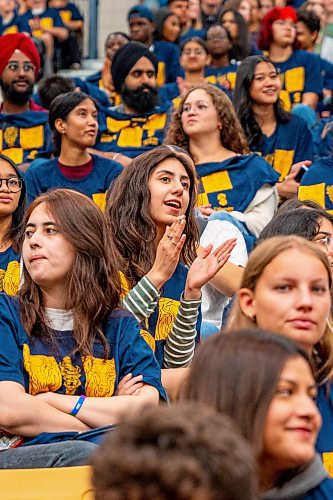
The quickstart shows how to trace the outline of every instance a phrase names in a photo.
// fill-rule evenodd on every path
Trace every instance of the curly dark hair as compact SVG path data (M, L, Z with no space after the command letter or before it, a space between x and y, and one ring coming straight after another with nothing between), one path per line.
M254 500L257 496L257 485L253 453L248 443L240 434L233 421L226 416L215 412L212 408L195 403L147 408L141 414L128 418L109 434L92 458L93 474L92 479L96 500L193 500L197 499L216 500Z
M260 55L255 55L248 57L242 61L237 71L236 85L233 98L235 107L242 126L247 138L250 148L253 149L259 148L263 134L260 125L255 117L252 107L254 102L250 96L250 88L253 81L256 67L261 62L265 62L271 65L275 68L274 64L267 57ZM273 104L274 113L277 123L285 123L289 122L291 118L291 114L285 111L279 99Z
M211 84L199 84L192 88L187 93L182 99L178 107L174 112L171 122L169 126L166 138L165 143L170 144L176 144L190 153L189 137L185 133L182 126L181 120L184 104L190 93L197 89L202 89L210 96L218 114L219 119L222 123L222 127L220 131L220 139L222 146L238 154L248 154L249 150L245 136L234 108L230 100L223 91Z
M196 257L196 249L199 239L197 225L194 214L194 206L196 199L198 181L193 163L187 152L177 147L163 145L135 158L123 171L108 191L105 213L108 220L112 242L121 257L120 268L133 285L147 273L154 263L155 255L154 241L156 237L156 226L150 214L150 204L151 198L148 183L151 174L160 163L169 158L178 160L185 168L190 180L189 194L190 198L188 207L185 213L186 217L186 240L181 253L181 260L185 265L190 265Z

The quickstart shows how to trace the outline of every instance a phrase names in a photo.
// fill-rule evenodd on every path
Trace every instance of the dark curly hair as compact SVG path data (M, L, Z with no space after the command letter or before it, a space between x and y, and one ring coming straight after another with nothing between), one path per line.
M170 144L176 144L190 153L189 138L185 133L182 126L181 119L184 104L190 93L197 89L202 89L211 97L214 106L218 114L219 119L223 125L220 131L220 139L222 146L238 154L248 154L249 150L245 136L234 108L230 100L223 91L211 84L199 84L189 90L185 96L181 100L180 104L174 113L168 130L165 143Z
M272 65L274 68L274 65L267 57L258 55L248 57L242 61L237 71L236 87L235 87L233 99L237 113L251 149L256 149L260 147L262 136L262 131L260 125L255 117L252 107L254 102L250 96L250 88L253 81L256 67L261 62L265 62ZM273 105L274 113L277 123L286 123L290 121L291 115L283 109L280 99L278 99Z
M160 146L135 158L123 171L110 188L107 195L107 201L105 213L108 220L112 242L121 257L120 268L133 285L151 269L155 259L155 250L154 241L156 237L156 226L150 214L150 206L151 196L148 183L151 174L160 163L168 158L178 160L185 168L190 180L189 198L190 197L188 208L185 213L186 219L186 240L181 253L181 260L185 265L190 265L196 257L196 249L199 239L197 225L194 214L194 207L197 191L197 178L194 165L188 154L176 147L170 146Z
M226 416L215 412L212 408L195 403L147 408L142 412L123 421L116 430L112 430L92 458L93 474L92 479L96 500L193 500L197 499L216 500L254 500L257 496L257 484L253 453L247 441L242 437L233 421Z

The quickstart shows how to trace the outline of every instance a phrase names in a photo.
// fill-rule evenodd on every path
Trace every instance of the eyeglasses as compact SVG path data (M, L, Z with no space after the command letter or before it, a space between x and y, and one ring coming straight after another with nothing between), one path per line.
M28 74L30 73L34 73L35 69L35 67L32 63L26 62L25 62L21 64L15 61L10 61L6 66L6 68L15 73L17 73L19 69L23 69L23 72Z
M182 52L183 55L191 55L193 52L196 55L201 55L205 54L205 51L199 48L195 48L197 49L184 49Z
M275 24L282 27L289 27L293 29L296 29L296 25L291 21L290 20L278 19L280 20L276 20L273 24Z
M15 193L19 192L22 188L22 181L18 178L14 178L4 179L0 178L0 188L2 187L3 183L4 182L9 190L10 192Z
M316 243L318 243L322 246L325 247L326 251L332 251L333 249L333 237L328 235L325 236L320 238L316 240L312 240Z

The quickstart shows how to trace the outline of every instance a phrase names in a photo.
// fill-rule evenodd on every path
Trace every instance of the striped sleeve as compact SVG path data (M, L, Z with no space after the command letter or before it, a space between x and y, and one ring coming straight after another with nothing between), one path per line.
M157 305L160 294L159 291L151 282L145 275L128 293L123 299L123 307L131 313L132 313L138 322L140 323L151 315L155 309Z
M179 309L172 328L166 340L164 352L163 368L175 368L188 366L193 358L195 346L195 341L197 334L196 327L201 299L197 300L185 300L182 292Z

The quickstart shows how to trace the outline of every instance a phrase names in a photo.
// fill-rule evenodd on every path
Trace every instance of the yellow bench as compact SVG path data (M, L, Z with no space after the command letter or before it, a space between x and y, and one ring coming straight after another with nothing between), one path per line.
M64 500L93 500L94 496L92 490L90 479L91 475L91 466L79 466L77 467L72 467L41 469L30 469L0 470L0 500L51 500L55 499Z

